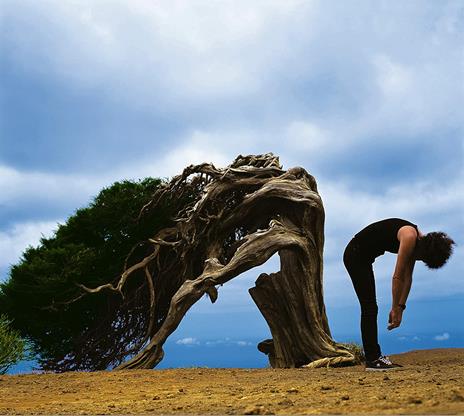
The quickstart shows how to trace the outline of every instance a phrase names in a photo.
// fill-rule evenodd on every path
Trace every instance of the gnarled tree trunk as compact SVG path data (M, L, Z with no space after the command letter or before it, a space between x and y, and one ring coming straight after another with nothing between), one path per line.
M226 169L218 169L210 164L189 166L155 195L151 204L145 207L146 211L154 210L163 199L179 197L193 189L201 189L200 197L179 214L176 226L164 229L150 240L154 249L140 262L130 267L125 271L116 285L108 284L94 289L82 288L93 293L106 289L123 292L127 280L142 270L145 274L151 299L147 310L148 320L144 342L139 345L137 354L116 368L153 368L163 359L163 343L176 329L190 307L207 292L213 302L217 297L217 286L223 284L247 270L264 263L276 252L280 257L280 271L269 275L261 273L250 293L269 325L273 338L257 347L267 353L273 367L285 367L333 365L355 362L355 357L347 349L332 340L324 307L322 278L323 274L324 210L315 179L302 168L292 168L285 172L273 154L255 156L240 156ZM161 307L167 296L171 297L167 308Z
M268 274L262 273L256 281L255 286L249 289L250 294L268 323L272 336L272 340L267 340L259 349L268 355L272 367L276 368L289 367L298 367L323 358L340 356L340 350L336 343L331 339L326 316L322 293L322 287L313 280L305 281L309 275L301 256L289 249L279 251L281 262L281 270L275 273Z

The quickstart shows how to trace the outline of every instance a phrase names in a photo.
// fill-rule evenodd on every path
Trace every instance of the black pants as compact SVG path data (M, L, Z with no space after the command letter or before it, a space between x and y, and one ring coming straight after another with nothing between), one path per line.
M378 342L377 317L378 313L378 308L376 300L375 282L373 270L371 261L363 256L361 248L354 238L348 244L344 251L343 260L346 268L350 276L361 307L361 327L362 341L366 360L372 361L378 358L381 354L380 346Z

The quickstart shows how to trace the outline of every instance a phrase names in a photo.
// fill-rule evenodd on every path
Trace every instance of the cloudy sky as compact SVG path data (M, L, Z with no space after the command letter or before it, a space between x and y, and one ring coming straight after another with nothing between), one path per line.
M315 177L326 209L325 296L332 325L357 331L357 315L347 323L339 308L355 306L357 301L341 259L344 248L353 234L372 221L399 216L416 223L423 232L444 230L458 242L454 255L443 269L429 272L423 264L417 264L410 301L428 307L456 302L464 306L464 213L464 48L464 4L460 1L263 1L39 0L0 1L0 280L7 279L9 266L17 261L23 249L51 232L79 207L85 206L99 190L117 180L173 176L189 164L207 161L225 167L239 154L274 152L285 167L302 166ZM221 288L216 306L200 301L189 314L195 315L250 313L261 329L266 326L246 292L261 270L273 271L279 266L276 258ZM390 277L396 256L387 254L375 262L379 304L390 306ZM456 330L464 330L450 309L440 322L451 322L450 327L436 327L438 337L452 339ZM185 330L184 338L196 339L196 323ZM414 322L427 325L417 312Z

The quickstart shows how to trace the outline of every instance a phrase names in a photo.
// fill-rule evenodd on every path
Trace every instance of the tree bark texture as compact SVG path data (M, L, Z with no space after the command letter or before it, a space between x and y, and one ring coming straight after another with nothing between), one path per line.
M86 290L93 293L109 289L123 293L126 282L137 271L143 270L147 280L146 290L150 291L146 335L136 355L119 365L117 369L140 368L153 368L163 359L163 344L176 329L191 306L207 292L212 302L218 297L217 287L246 271L264 263L277 252L280 257L280 272L260 275L249 292L270 327L272 339L259 344L258 349L268 354L271 365L275 368L330 365L344 365L356 362L353 354L331 338L323 297L324 210L314 177L300 167L283 170L278 158L274 154L238 156L232 164L221 170L208 163L187 167L181 175L175 177L158 192L144 210L154 210L162 200L181 196L193 188L201 191L199 197L178 214L175 227L166 228L149 240L153 248L143 261L128 267L117 283Z

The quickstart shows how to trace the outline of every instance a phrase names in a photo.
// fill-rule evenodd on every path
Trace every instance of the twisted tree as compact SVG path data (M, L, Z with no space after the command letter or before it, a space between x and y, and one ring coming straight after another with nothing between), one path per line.
M85 294L100 296L105 290L119 294L118 312L111 322L111 328L130 337L131 341L118 356L119 362L117 369L138 368L153 368L163 359L163 343L177 327L190 307L207 292L212 302L218 298L217 286L223 284L247 270L264 263L276 252L280 255L280 271L269 275L261 274L249 292L269 325L273 339L259 343L258 348L269 356L272 367L338 365L352 363L356 359L351 352L331 338L323 298L322 276L323 272L324 210L314 177L299 167L283 170L277 157L270 153L262 155L238 156L228 168L220 169L208 163L189 166L179 175L161 185L140 212L140 218L151 215L162 206L173 206L178 201L183 201L172 224L162 229L144 243L138 245L129 253L123 273L115 280L93 288L82 284L79 298ZM135 313L140 318L136 326L130 317Z

